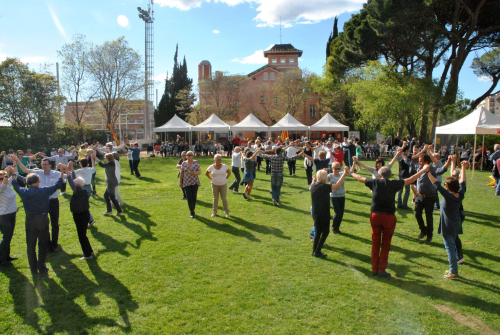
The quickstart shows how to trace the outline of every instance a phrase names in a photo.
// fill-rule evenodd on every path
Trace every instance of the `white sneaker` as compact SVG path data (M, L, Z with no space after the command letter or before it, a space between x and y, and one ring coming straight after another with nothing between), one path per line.
M229 218L230 216L228 212L226 212L226 218Z
M113 213L109 211L107 212L106 212L102 215L110 215Z
M212 217L214 217L218 215L216 213L212 213L211 216Z
M89 257L85 257L85 256L79 259L79 260L83 260L81 261L85 260L89 260L93 258L93 257L92 253Z
M457 262L457 264L461 264L465 263L465 258L461 258L463 259L459 259Z
M60 195L63 195L67 192L61 192Z

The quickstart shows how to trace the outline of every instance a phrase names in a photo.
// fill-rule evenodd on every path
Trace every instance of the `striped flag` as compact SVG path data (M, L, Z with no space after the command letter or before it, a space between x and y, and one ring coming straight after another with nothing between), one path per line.
M282 131L281 136L282 141L283 143L286 139L287 138L289 137L288 131Z
M116 142L118 147L120 144L120 143L117 137L116 136L116 135L111 124L108 124L108 126L111 132L112 137Z

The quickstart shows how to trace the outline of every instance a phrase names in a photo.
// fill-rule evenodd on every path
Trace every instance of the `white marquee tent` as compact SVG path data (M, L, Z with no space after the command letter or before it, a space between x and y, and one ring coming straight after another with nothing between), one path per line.
M191 128L192 131L204 131L225 132L229 132L230 126L227 124L214 114L212 114L209 118L198 125Z
M251 113L248 116L239 123L230 127L232 132L233 131L267 131L269 130L269 126L268 126L261 121Z
M496 116L482 106L480 106L470 114L459 120L447 125L439 127L436 127L436 136L440 134L455 135L475 135L474 148L474 154L476 151L477 135L483 135L483 147L484 145L484 135L495 135L500 134L500 118ZM473 163L475 166L475 159ZM474 172L474 165L473 167L473 174Z
M153 132L157 133L176 132L182 132L191 133L191 129L193 126L183 120L176 115L174 115L168 122L163 125L162 126L153 128ZM191 144L191 135L189 138Z
M308 130L308 126L304 125L297 120L291 115L288 112L283 118L274 125L270 127L269 128L270 131L282 131L287 130L306 131Z
M317 122L309 127L311 131L349 131L349 127L342 124L332 117L331 114L327 113Z

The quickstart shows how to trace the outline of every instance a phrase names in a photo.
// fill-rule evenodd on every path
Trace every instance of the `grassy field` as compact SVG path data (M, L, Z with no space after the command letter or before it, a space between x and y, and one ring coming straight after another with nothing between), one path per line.
M309 212L310 198L302 162L296 177L285 177L280 208L273 207L270 197L270 177L258 171L251 201L245 201L241 195L228 194L231 217L212 217L210 181L202 174L195 219L190 218L186 201L182 201L175 168L176 158L150 158L141 160L140 170L143 176L139 181L129 174L127 161L122 159L122 181L120 192L125 204L123 217L104 217L103 183L104 171L98 167L98 196L91 199L91 211L98 222L87 233L97 258L88 262L78 260L82 253L69 207L69 194L61 198L61 251L48 255L49 278L35 281L29 271L26 254L23 208L18 213L11 254L20 258L11 265L0 268L0 334L65 333L78 334L128 333L133 334L401 334L500 334L500 212L493 188L487 186L489 172L477 172L473 181L469 178L464 206L466 211L463 240L466 263L459 266L461 280L447 281L441 277L449 267L441 236L435 234L432 246L421 245L416 238L419 231L412 211L397 211L398 221L390 255L388 271L394 275L390 280L371 277L371 233L369 219L371 196L368 188L351 178L346 179L346 211L341 228L343 235L330 234L325 245L326 259L311 258L312 244L308 236L313 223ZM213 159L199 158L203 173ZM438 211L434 217L437 230ZM220 202L219 214L224 214Z

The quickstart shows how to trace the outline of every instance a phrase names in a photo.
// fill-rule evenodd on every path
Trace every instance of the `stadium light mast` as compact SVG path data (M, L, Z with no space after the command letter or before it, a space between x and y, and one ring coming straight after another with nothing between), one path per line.
M153 8L154 0L150 0L147 11L137 7L139 14L139 18L145 22L145 126L145 139L152 139L152 127L154 120L152 106L154 99L154 24L154 12Z

